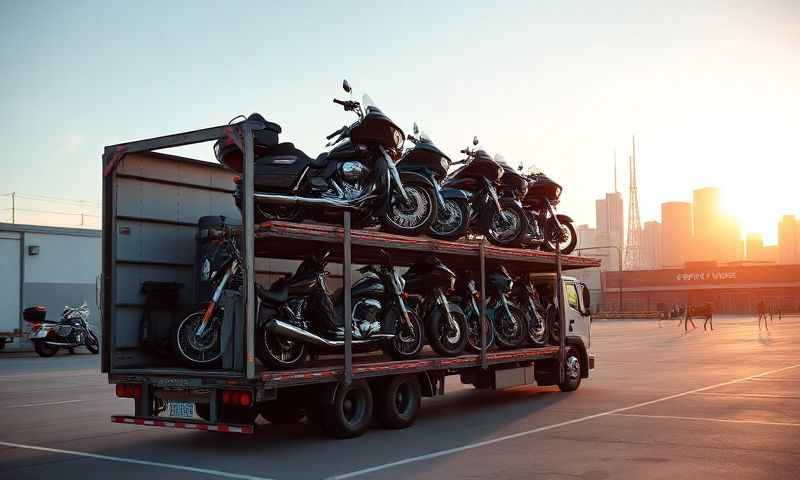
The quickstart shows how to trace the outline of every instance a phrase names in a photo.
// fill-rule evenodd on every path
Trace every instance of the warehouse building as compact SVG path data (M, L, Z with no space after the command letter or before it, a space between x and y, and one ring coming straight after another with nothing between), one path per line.
M603 272L603 303L611 310L617 310L620 288L622 292L623 309L629 311L668 311L674 305L712 303L716 313L731 314L747 314L756 312L757 305L762 300L777 312L791 313L800 312L800 265L754 264L739 262L728 264L718 264L714 262L689 262L682 268L655 270Z
M26 342L19 336L31 328L22 319L21 311L27 306L44 305L48 310L48 320L58 320L65 305L77 306L86 301L91 313L89 322L99 332L99 312L97 306L97 281L100 274L101 233L97 230L64 228L0 223L0 324L0 344L6 345L6 340L12 340L8 348L18 348L26 346Z

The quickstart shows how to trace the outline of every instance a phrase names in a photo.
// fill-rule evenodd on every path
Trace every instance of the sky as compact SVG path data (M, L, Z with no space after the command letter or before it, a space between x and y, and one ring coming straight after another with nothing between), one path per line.
M745 231L762 232L768 244L776 242L776 225L782 213L800 214L800 1L760 1L411 2L180 2L86 2L17 2L0 0L0 166L0 193L15 192L100 203L100 156L105 145L222 124L235 116L256 111L283 127L282 140L293 142L311 156L323 150L326 135L353 119L330 101L342 97L341 80L347 77L357 94L368 93L393 120L408 131L415 120L452 157L476 135L490 152L502 154L510 163L535 164L565 187L559 209L581 223L594 224L594 200L613 188L614 151L618 162L618 185L627 205L627 165L632 133L637 139L639 204L642 221L659 220L662 201L690 201L693 188L720 186L727 208L739 218ZM182 154L211 160L210 144L180 150ZM0 197L0 219L6 212L8 197Z

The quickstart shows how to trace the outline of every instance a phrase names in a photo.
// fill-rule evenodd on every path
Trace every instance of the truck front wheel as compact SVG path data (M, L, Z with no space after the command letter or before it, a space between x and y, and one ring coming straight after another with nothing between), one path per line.
M410 427L414 422L421 407L421 390L419 382L415 376L409 375L400 375L393 377L384 383L375 385L376 389L377 402L376 407L378 419L383 427L389 429L400 429Z
M559 389L563 392L571 392L577 390L581 382L581 357L579 352L574 348L567 348L564 369L565 369L564 382L559 384Z
M322 395L322 402L320 414L320 422L323 432L327 435L338 438L353 438L362 435L367 429L372 421L373 411L373 396L368 384L363 381L356 381L349 385L341 384L326 388L326 395ZM331 388L335 388L335 392L330 392Z

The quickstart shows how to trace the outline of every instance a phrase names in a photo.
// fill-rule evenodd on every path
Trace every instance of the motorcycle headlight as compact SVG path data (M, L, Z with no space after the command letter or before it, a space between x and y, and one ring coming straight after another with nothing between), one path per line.
M448 160L446 158L442 157L440 160L440 164L443 170L447 171L449 168L450 164Z
M504 169L502 167L498 167L498 178L502 178L502 177L504 174Z
M562 191L561 187L556 187L555 194L557 200L559 198Z
M402 150L403 145L405 140L403 134L400 130L396 129L393 132L393 139L395 144L398 149Z

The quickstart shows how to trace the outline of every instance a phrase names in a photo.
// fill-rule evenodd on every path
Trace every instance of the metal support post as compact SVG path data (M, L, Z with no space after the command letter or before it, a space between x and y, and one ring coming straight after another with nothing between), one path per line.
M564 289L562 277L562 267L560 245L556 244L556 287L560 329L559 342L559 382L562 383L565 381L565 363L566 355L565 342L567 334L566 327L566 308L564 296Z
M244 294L244 313L246 338L245 353L245 370L246 378L251 379L255 378L255 359L254 350L255 322L255 279L254 256L254 141L253 128L245 122L242 129L244 139L243 196L242 206L243 220L242 238L244 262L243 268Z
M346 385L352 384L352 317L351 294L351 276L352 272L351 253L351 215L349 211L344 211L344 239L343 250L344 248L343 271L344 315L344 329L345 347L344 351L345 369L345 376L344 381Z
M15 192L13 192L12 191L11 196L12 208L11 206L12 213L12 224L15 224Z
M481 240L479 251L480 267L480 306L481 310L480 312L481 358L481 368L487 371L488 367L486 341L487 322L486 311L487 307L486 302L485 287L486 283L485 260L485 240Z

